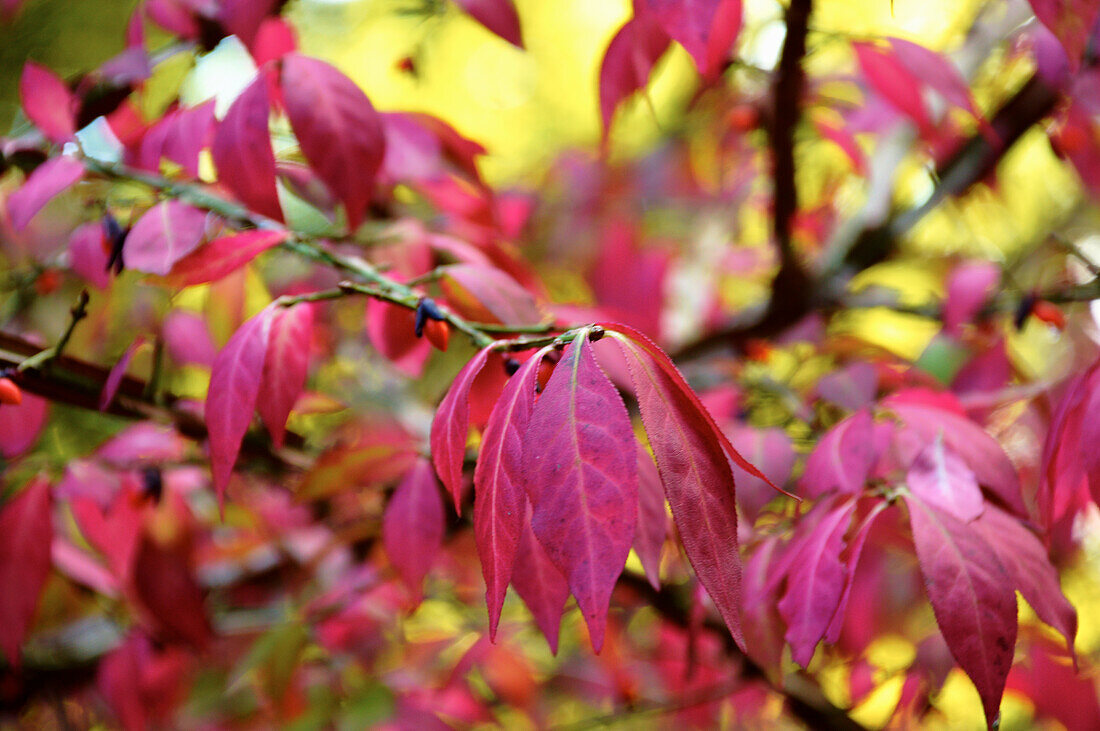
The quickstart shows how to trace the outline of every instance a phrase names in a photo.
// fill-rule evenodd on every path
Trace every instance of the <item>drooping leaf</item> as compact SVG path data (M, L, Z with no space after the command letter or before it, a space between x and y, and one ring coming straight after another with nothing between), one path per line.
M640 89L644 89L654 66L667 49L671 40L665 31L648 15L634 17L621 27L612 39L604 55L600 70L599 88L600 106L604 138L608 136L615 111L621 102Z
M516 551L511 581L514 588L534 616L536 623L546 638L553 654L557 653L561 617L570 592L566 579L556 567L536 537L531 526L531 506L529 502L525 504L523 523Z
M43 163L31 173L22 186L8 197L7 204L13 227L18 231L24 229L35 215L53 198L80 180L84 173L83 163L68 155L52 158Z
M987 722L991 729L999 716L999 708L1007 676L1012 664L1017 631L1017 608L1012 579L993 550L974 528L910 495L906 498L917 556L938 626L953 656L975 685L982 702Z
M355 425L353 432L345 441L330 448L319 456L298 487L298 496L303 499L319 499L337 494L344 490L386 484L404 475L416 459L419 442L397 423L389 420L378 420Z
M29 120L51 141L60 144L71 140L75 133L75 114L76 100L62 80L50 70L33 62L27 62L23 69L19 84L19 94L23 110Z
M1079 67L1090 36L1100 13L1100 3L1095 0L1029 0L1031 6L1040 22L1050 30L1062 45L1066 52L1069 62L1071 71L1076 72Z
M524 525L524 517L528 511L524 474L524 437L527 432L535 402L539 366L548 348L544 348L525 362L506 384L485 428L475 471L474 526L478 552L486 585L486 598L489 616L490 637L494 638Z
M100 289L105 289L110 286L110 276L107 270L108 256L104 249L104 238L103 227L100 222L90 222L77 227L69 237L69 259L72 270L92 285Z
M990 296L995 292L1001 277L1000 267L988 262L968 262L956 267L949 276L946 287L947 291L943 319L945 331L951 334L957 334L961 326L972 321Z
M50 571L50 549L53 533L50 505L50 486L44 477L36 477L18 494L0 507L0 586L5 587L0 593L0 648L10 665L16 668L21 666L20 648L33 620L39 600ZM0 410L10 408L4 405Z
M471 264L459 264L445 267L440 283L449 303L461 314L476 321L514 325L531 325L540 323L542 317L534 297L509 275L494 267Z
M796 457L790 437L780 428L760 429L748 426L738 426L727 430L727 435L734 447L756 465L777 484L784 484L790 477ZM737 493L737 503L748 520L754 522L764 507L776 497L777 492L764 480L735 466L733 470Z
M874 438L874 421L867 409L860 409L831 428L821 439L807 460L806 467L800 482L803 493L809 497L817 497L833 490L851 494L860 494L877 457Z
M906 482L910 490L923 501L929 505L949 513L959 520L968 523L981 515L985 507L980 488L974 474L959 455L944 445L942 436L937 435L936 439L917 455L907 473Z
M219 181L228 186L235 196L250 208L261 214L282 221L282 212L277 193L275 161L268 124L270 109L267 85L264 75L260 74L233 102L222 121L218 124L211 150Z
M126 268L147 273L164 275L170 272L174 264L196 249L202 243L206 230L207 212L176 200L170 200L159 203L145 213L126 237L123 253L123 258Z
M787 590L778 604L779 611L787 625L786 640L791 645L792 659L804 667L808 666L817 645L824 635L837 610L849 570L840 559L844 544L843 538L848 528L856 506L856 500L849 498L841 501L821 502L814 509L820 516L809 515L804 519L812 530L798 538L798 543L789 549L797 552L799 559L793 563L787 577Z
M414 463L391 497L383 516L382 537L386 553L418 603L422 592L422 584L442 544L444 529L444 509L432 465L428 460L421 458Z
M651 13L666 33L674 40L681 44L691 56L699 73L705 78L712 78L719 72L740 32L742 21L742 0L636 0L635 7L638 14Z
M244 436L251 422L260 389L273 312L270 306L247 321L238 329L219 353L213 364L205 409L205 420L209 436L209 446L213 481L220 503L224 503L224 496Z
M288 232L280 230L252 230L217 238L193 251L175 263L167 276L168 281L172 286L183 287L207 283L219 280L248 263L261 253L280 244L288 238Z
M308 303L301 303L288 307L278 307L273 313L257 404L261 418L277 448L282 446L284 440L286 420L305 384L308 371L313 325L313 307Z
M493 33L517 47L524 48L523 44L519 19L512 0L455 0L456 4L463 8L468 14Z
M668 517L664 492L659 472L652 458L646 450L639 447L637 451L637 457L639 481L638 494L638 520L633 546L643 567L647 579L654 589L660 589L660 571L662 550L668 530Z
M602 648L610 595L632 544L637 517L637 468L634 436L622 397L599 368L587 339L588 330L584 330L568 345L533 410L524 442L526 490L532 506L532 529L553 563L564 575L586 621L596 653Z
M112 401L135 353L145 344L144 336L138 336L131 344L111 369L101 391L98 409L102 411L106 410Z
M432 458L437 474L454 500L456 513L461 513L460 504L463 490L462 467L464 461L469 428L469 395L472 384L485 365L492 350L487 347L479 351L459 372L436 412L433 419L430 438Z
M162 542L145 530L141 534L134 559L133 580L136 596L148 614L149 618L166 640L185 643L200 650L208 646L214 635L204 604L204 594L195 577L190 561L187 542L181 540Z
M932 127L931 121L921 93L921 85L917 78L893 55L873 44L859 42L852 44L860 67L864 76L875 91L889 104L912 120L917 126L922 136L927 137L931 135Z
M384 157L384 134L379 116L362 90L344 74L325 62L292 53L283 59L281 86L286 111L303 153L313 169L345 206L349 227L354 231L362 220L367 204L371 199L375 178Z
M179 165L193 177L199 177L199 159L201 151L209 146L214 124L214 100L205 103L192 108L176 110L167 115L146 132L143 138L138 160L141 167L159 173L162 158L167 158Z
M24 453L34 445L47 421L49 401L30 393L24 393L20 405L0 405L0 456L10 460Z
M876 519L890 504L876 497L876 501L864 518L854 534L849 540L842 557L847 569L847 577L844 584L844 588L837 604L836 611L826 631L824 638L827 643L834 644L838 641L843 630L847 607L854 584L855 572L865 544Z

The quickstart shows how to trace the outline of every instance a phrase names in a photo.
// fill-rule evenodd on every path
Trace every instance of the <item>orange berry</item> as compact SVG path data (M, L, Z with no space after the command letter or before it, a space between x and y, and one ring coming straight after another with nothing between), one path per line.
M42 271L35 281L35 289L38 294L44 296L54 292L58 287L60 283L60 276L57 270L53 269L47 269Z
M1031 314L1038 319L1051 325L1060 330L1064 330L1066 323L1066 319L1064 314L1060 308L1052 303L1044 300L1037 300L1033 305Z
M10 379L5 377L0 379L0 404L19 405L22 401L22 394L21 389Z
M756 128L759 120L759 115L755 107L749 104L739 104L730 109L726 115L726 119L732 129L745 133L749 132Z
M448 346L450 329L448 323L442 320L429 319L425 321L423 329L423 334L432 345L441 351L446 351Z

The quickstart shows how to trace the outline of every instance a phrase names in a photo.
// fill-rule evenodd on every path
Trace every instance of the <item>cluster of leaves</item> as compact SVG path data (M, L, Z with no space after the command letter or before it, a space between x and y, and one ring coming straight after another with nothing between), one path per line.
M134 13L122 53L71 83L29 61L19 83L23 119L3 142L3 250L12 271L1 346L0 452L5 460L0 538L0 648L6 661L0 701L32 722L48 712L62 674L75 668L74 698L90 722L108 711L126 728L227 723L431 727L524 717L537 724L561 719L553 705L562 699L637 711L672 710L692 724L771 718L777 704L809 724L844 722L887 672L869 658L885 634L909 638L914 656L893 670L901 682L893 718L928 718L954 664L974 683L987 724L997 723L1006 687L1031 699L1034 714L1080 729L1100 722L1089 655L1077 656L1078 614L1061 590L1060 572L1079 560L1080 530L1100 504L1100 368L1090 312L1055 305L1100 298L1095 279L1022 290L1001 267L981 260L939 262L945 298L912 306L902 293L863 286L913 222L942 200L981 182L1027 128L1045 119L1052 150L1070 161L1091 196L1100 194L1096 43L1100 3L1031 2L1037 20L1005 44L1005 55L1035 63L1037 74L998 110L982 111L962 73L944 56L905 39L851 39L845 81L858 87L859 103L837 102L824 78L802 76L810 2L793 0L781 62L762 88L740 76L734 51L745 21L741 0L638 0L602 56L598 93L604 152L612 148L616 111L646 85L673 43L687 51L699 82L682 133L636 162L566 155L549 173L541 194L492 188L478 172L483 148L431 115L380 111L344 72L302 52L275 0L144 0ZM872 188L862 221L833 193L871 180L898 129L909 154L942 172L927 203L893 213ZM874 306L932 318L937 331L912 358L844 325L844 315ZM155 87L155 69L176 59L187 65L238 63L248 80L216 85L197 106ZM1058 386L1038 382L1011 352L1037 320L1057 326L1071 349ZM844 153L815 196L792 192L796 143ZM489 31L521 49L525 40L511 0L455 1ZM773 217L773 237L757 246L694 247L692 221L720 217L724 238L747 239L750 215ZM849 661L844 691L801 692L793 666L816 672ZM524 613L505 600L511 584L559 661L534 650ZM1018 613L1017 591L1060 643ZM1049 266L1069 272L1066 255L1038 245ZM439 401L429 427L415 405ZM738 300L751 283L770 298ZM153 50L150 29L173 40ZM103 414L93 427L75 406Z

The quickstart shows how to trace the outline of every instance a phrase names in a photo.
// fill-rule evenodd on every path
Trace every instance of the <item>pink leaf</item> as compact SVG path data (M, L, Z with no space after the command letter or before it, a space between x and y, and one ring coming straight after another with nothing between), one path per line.
M844 408L854 411L862 408L873 401L878 389L878 375L874 365L864 362L856 362L821 378L817 384L817 391L820 396Z
M264 75L260 74L236 99L217 128L211 150L219 178L245 205L263 215L281 221L283 217L278 198L275 161L268 124L270 110L267 85Z
M825 641L830 644L835 644L839 639L844 626L847 607L855 581L855 572L865 544L875 520L890 504L878 499L860 525L856 532L849 541L845 551L846 556L842 556L847 568L847 576L843 591L837 604L837 608L824 637Z
M1091 33L1100 12L1100 3L1095 0L1029 0L1031 6L1040 22L1054 34L1065 49L1070 65L1071 71L1076 72L1079 67Z
M936 510L915 497L906 499L918 559L928 595L940 630L953 656L975 685L982 702L987 722L991 729L999 716L999 707L1007 676L1012 664L1017 631L1017 607L1012 580L995 553L974 529L948 514Z
M24 112L29 120L51 141L60 144L72 139L75 132L75 116L76 100L62 80L50 70L33 62L27 62L23 69L19 84L19 94Z
M744 454L777 484L784 484L790 477L796 457L790 438L781 428L759 429L747 426L733 428L727 434L731 442L740 453ZM737 490L737 502L748 521L754 522L764 507L779 494L764 480L735 466L733 472Z
M523 44L519 19L512 0L455 0L456 4L463 8L468 14L493 33L519 48L524 48Z
M524 443L526 489L532 506L532 529L552 561L565 576L586 621L594 649L599 652L602 647L611 592L629 553L637 518L637 468L634 436L623 399L600 369L587 342L588 330L584 330L569 344L533 410Z
M29 449L36 441L46 422L48 410L48 401L33 394L24 391L21 404L15 405L0 405L0 455L9 460L19 456Z
M18 494L0 507L0 586L5 587L0 594L0 648L13 668L19 668L21 664L20 647L32 623L41 594L49 574L53 528L51 520L50 486L44 477L36 477Z
M277 448L281 448L284 440L286 420L304 386L307 377L313 328L313 307L306 302L288 307L277 307L273 313L258 400L258 409L262 420Z
M514 588L532 613L538 626L546 638L553 654L557 652L561 617L569 594L569 586L564 576L555 566L536 537L531 526L531 504L526 502L522 529L517 546L511 582Z
M282 90L286 111L303 153L313 169L345 206L350 229L355 230L362 220L365 208L371 197L375 178L384 157L384 136L380 119L367 97L348 77L327 63L292 52L283 59Z
M937 435L936 439L917 455L907 473L906 482L913 493L928 505L947 512L963 522L970 522L982 514L984 503L979 485L973 473L961 457L944 445L942 436Z
M950 334L957 334L961 326L974 320L987 300L995 291L1000 281L1001 272L999 267L989 262L968 262L960 265L951 272L946 285L947 293L944 309L944 329Z
M106 410L113 400L118 388L126 374L130 361L139 348L145 344L144 336L139 336L130 345L109 372L101 391L98 407L100 411Z
M199 177L199 157L202 150L208 146L214 123L214 102L212 100L193 108L176 110L163 118L144 134L139 155L140 167L156 172L160 170L161 158L165 157L181 166L193 177Z
M691 56L699 73L706 78L711 78L719 71L739 33L742 21L742 0L635 0L636 14L650 13L671 38L681 44Z
M800 484L803 494L809 497L817 497L833 490L853 494L861 492L877 456L874 443L874 422L868 410L861 409L835 425L824 435L808 458Z
M23 230L38 211L56 196L80 180L84 173L84 166L80 161L68 156L61 156L47 160L34 170L19 189L14 192L8 197L7 204L13 227L18 231Z
M276 0L222 0L218 19L227 32L237 36L246 47L251 47L259 28L265 17L275 9Z
M689 560L700 581L714 601L735 640L743 645L739 616L741 565L738 550L737 525L733 476L717 430L682 378L662 366L635 334L631 339L610 331L622 350L627 362L642 418L673 515Z
M175 200L169 200L158 204L145 213L130 232L126 239L123 251L125 268L148 273L164 275L169 273L175 263L197 248L205 235L207 212Z
M511 325L528 325L540 323L542 317L534 297L509 275L494 267L471 264L459 264L445 267L441 285L449 303L454 309L468 317L483 322L493 322Z
M235 271L249 262L261 253L282 243L288 238L288 232L279 230L252 230L228 236L220 237L195 250L175 263L167 276L169 281L173 286L184 287L216 281Z
M640 89L644 89L654 66L670 44L670 38L653 19L646 15L630 19L613 37L604 55L600 70L599 86L600 106L604 138L608 136L615 111L621 102Z
M217 352L206 324L201 315L184 310L173 310L164 319L161 329L161 334L167 353L179 364L193 364L209 367L213 365Z
M906 69L922 82L940 94L948 103L968 112L977 119L984 121L974 102L968 85L956 67L942 55L915 43L898 38L889 38L893 54Z
M485 364L492 350L488 346L477 353L459 372L439 407L433 419L430 438L432 458L436 471L444 485L453 497L456 513L461 514L460 505L463 486L462 467L465 456L469 427L469 394L472 385Z
M494 639L508 583L512 577L513 567L527 509L524 475L526 470L523 444L535 403L539 367L548 348L544 348L526 361L507 383L490 417L482 438L474 480L475 488L474 525L478 551L486 584L486 598L490 623L490 637ZM461 435L462 454L465 449L465 428ZM441 407L436 419L445 413ZM451 423L452 418L446 418L445 426ZM466 379L472 382L475 374ZM433 444L433 458L437 452Z
M75 273L97 288L106 290L110 285L110 277L107 270L109 258L104 248L105 241L102 224L97 222L83 224L75 229L69 238L69 252L70 266Z
M96 458L119 468L130 468L140 463L177 462L182 460L186 452L188 443L172 427L148 422L140 422L128 427L117 434L96 450Z
M261 67L269 61L276 60L297 49L297 43L295 31L287 21L280 17L269 17L262 21L250 49L257 67Z
M786 640L790 644L794 661L806 668L812 658L817 644L824 635L837 610L844 588L848 569L840 559L844 545L843 537L849 526L856 504L854 499L848 498L839 504L826 502L819 503L811 514L804 519L812 528L788 549L797 552L798 560L793 563L787 577L787 590L778 604L779 611L787 625ZM820 513L819 518L812 513Z
M118 597L119 583L116 577L104 567L102 563L64 538L55 535L51 545L51 562L58 571L74 581L110 598Z
M921 86L919 82L894 55L888 53L873 44L859 42L852 45L863 73L867 80L877 93L893 107L907 116L917 125L922 137L929 137L932 131L932 125L921 94Z
M437 482L430 462L422 458L414 463L389 500L383 517L382 536L384 548L391 562L418 602L422 593L422 584L442 544L444 529L444 509Z
M209 447L214 485L220 504L224 504L224 496L244 436L251 422L260 388L272 319L272 308L268 307L242 325L218 354L213 365L205 408L205 420L209 436Z
M652 458L645 449L638 447L637 457L639 480L638 497L639 511L633 546L643 567L647 579L654 589L660 589L660 571L662 550L668 530L668 517L664 492L659 472Z
M1039 618L1062 634L1068 651L1072 656L1078 621L1076 611L1063 594L1057 569L1051 562L1041 541L1017 519L994 506L988 506L984 512L973 525L997 555L1012 580L1013 585L1035 611Z

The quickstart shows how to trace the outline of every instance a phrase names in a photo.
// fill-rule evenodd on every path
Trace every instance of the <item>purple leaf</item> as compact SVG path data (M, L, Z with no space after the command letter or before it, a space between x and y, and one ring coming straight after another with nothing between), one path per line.
M874 437L874 422L868 410L861 409L835 425L824 435L808 458L800 483L804 496L817 497L834 490L854 495L861 492L877 457Z
M200 245L206 232L207 212L175 200L169 200L158 204L145 213L130 232L126 239L123 251L125 268L148 273L164 275L169 273L175 263L186 256Z
M907 473L906 482L913 494L930 506L944 510L963 522L970 522L982 514L984 507L982 493L974 474L962 459L952 450L945 446L941 435L937 435L934 441L917 455Z
M517 547L511 582L513 586L533 615L538 626L546 638L553 654L557 653L560 622L565 604L569 596L569 589L566 579L554 565L534 534L531 525L531 505L526 503L525 516Z

